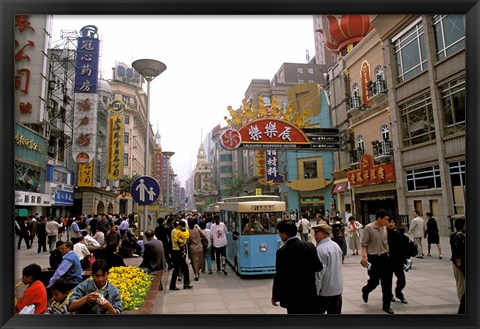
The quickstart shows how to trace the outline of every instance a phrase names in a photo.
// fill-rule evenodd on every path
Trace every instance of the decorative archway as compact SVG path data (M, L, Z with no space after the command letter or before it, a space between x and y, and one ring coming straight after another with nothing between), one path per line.
M109 214L113 214L114 212L114 207L112 203L110 201L108 204L107 211Z
M105 206L103 202L104 201L99 201L97 207L97 214L101 214L105 213Z

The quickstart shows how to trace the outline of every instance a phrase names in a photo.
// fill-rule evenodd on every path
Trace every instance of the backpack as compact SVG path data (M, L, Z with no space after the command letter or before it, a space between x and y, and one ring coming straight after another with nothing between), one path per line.
M413 257L417 256L418 252L418 249L417 244L414 240L408 239L407 254L408 257L406 258Z

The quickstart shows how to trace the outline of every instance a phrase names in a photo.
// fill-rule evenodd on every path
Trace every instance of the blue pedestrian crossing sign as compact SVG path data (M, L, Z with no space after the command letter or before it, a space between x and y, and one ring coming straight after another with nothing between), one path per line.
M160 186L157 180L150 176L141 176L134 181L131 187L130 194L131 192L132 197L138 204L143 205L148 205L153 203L159 197L160 193Z

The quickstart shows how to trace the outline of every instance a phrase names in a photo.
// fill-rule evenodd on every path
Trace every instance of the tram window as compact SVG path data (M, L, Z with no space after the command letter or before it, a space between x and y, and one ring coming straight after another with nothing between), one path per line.
M243 235L260 234L276 234L276 225L277 217L282 215L279 212L278 214L272 213L257 213L253 214L241 214L241 230Z

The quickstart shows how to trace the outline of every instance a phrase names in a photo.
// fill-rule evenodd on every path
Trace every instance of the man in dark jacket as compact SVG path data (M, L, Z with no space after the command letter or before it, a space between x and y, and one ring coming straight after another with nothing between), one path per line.
M47 245L47 234L46 229L47 217L45 216L40 216L39 223L38 221L37 228L37 232L36 232L38 239L38 245L37 252L41 254L41 251L46 252L47 250L46 243Z
M171 263L170 255L171 247L171 240L170 242L171 237L166 226L164 224L165 221L163 217L159 217L157 220L158 226L155 228L154 233L155 237L159 240L162 241L164 251L165 259L168 265L172 264Z
M146 268L150 271L162 271L166 270L166 264L163 244L161 240L154 239L154 233L152 230L148 230L144 233L147 240L144 245L143 261L138 267Z
M309 242L302 241L296 237L297 232L297 228L295 224L292 220L283 220L277 225L277 229L284 244L276 253L276 272L273 283L271 303L276 307L280 301L280 306L287 309L287 314L315 314L315 309L316 293L315 274L324 268L318 257L315 246Z
M389 253L393 272L397 278L395 292L395 297L399 299L402 303L406 304L408 303L403 294L402 291L406 285L406 279L404 269L404 265L407 264L407 258L409 258L408 252L408 248L409 238L405 235L399 232L396 228L395 218L389 218L387 226ZM395 301L394 297L392 297L392 301Z

